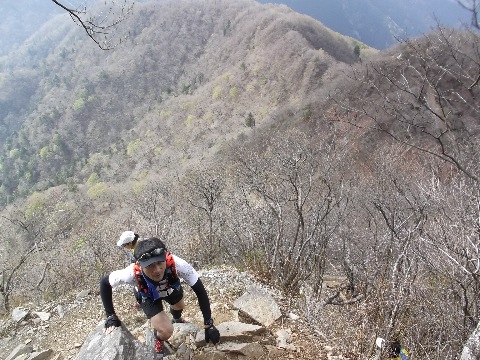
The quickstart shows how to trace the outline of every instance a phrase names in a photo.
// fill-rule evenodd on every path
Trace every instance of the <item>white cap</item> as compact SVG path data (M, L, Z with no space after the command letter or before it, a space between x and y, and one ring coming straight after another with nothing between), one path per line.
M117 247L121 247L126 244L133 242L135 239L135 233L132 231L126 231L121 234L120 239L117 243Z
M376 340L376 345L378 348L382 348L382 347L384 344L385 340L382 338L378 337Z

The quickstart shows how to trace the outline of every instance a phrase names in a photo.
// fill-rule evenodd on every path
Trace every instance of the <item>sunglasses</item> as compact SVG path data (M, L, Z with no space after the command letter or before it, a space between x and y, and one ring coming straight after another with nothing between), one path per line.
M161 255L165 252L165 249L163 248L156 248L152 250L141 255L137 260L140 261L144 261L148 260L153 257L155 257Z

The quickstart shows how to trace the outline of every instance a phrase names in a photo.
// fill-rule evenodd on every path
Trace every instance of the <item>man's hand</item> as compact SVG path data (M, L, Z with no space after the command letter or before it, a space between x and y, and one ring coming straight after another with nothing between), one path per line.
M110 315L105 322L104 327L104 333L108 334L110 333L116 328L120 326L121 326L121 322L115 314L111 315Z
M212 342L212 344L216 345L220 340L220 334L218 330L213 324L213 322L211 322L211 324L206 327L205 330L205 339L206 343Z

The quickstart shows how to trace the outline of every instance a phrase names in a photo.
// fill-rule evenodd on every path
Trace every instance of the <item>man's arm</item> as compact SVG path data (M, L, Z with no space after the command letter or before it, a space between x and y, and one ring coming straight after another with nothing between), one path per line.
M175 263L177 274L184 279L186 283L190 286L195 293L197 297L200 309L204 318L205 335L205 339L207 343L211 341L213 344L217 344L220 339L220 334L214 325L211 313L209 298L205 288L196 271L188 262L174 255L173 256Z
M133 268L133 263L124 269L115 271L108 275L101 278L100 283L100 294L102 302L107 318L105 324L105 328L107 332L111 332L114 328L122 325L115 313L113 302L113 293L112 288L121 284L133 283L134 279Z
M100 294L101 298L107 317L115 314L113 302L112 288L122 284L128 284L133 283L134 279L133 266L135 264L131 264L123 269L115 271L108 275L103 277L100 281Z
M208 295L201 280L199 278L196 283L191 287L195 293L197 297L200 308L204 318L205 339L208 344L211 341L215 346L220 340L220 334L218 330L214 325L213 320L211 316L211 310Z
M112 287L109 282L109 275L103 277L100 281L100 294L103 306L107 317L108 317L115 314L113 302Z
M192 286L191 287L192 289L195 293L197 297L200 309L203 315L204 319L204 323L207 324L211 319L211 310L208 295L204 286L201 280L199 278L196 283Z
M199 275L192 265L178 256L173 255L177 275L181 277L192 288L196 295L199 303L200 309L204 317L204 323L207 324L207 322L211 320L211 312L209 299L205 288L202 282L199 277Z

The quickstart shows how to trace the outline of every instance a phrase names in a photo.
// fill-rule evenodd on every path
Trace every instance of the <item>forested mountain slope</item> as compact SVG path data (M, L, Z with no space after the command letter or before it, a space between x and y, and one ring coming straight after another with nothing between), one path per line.
M441 28L419 39L407 41L380 53L329 30L311 18L294 13L284 6L259 4L252 1L186 1L141 3L123 24L131 35L111 52L100 51L67 17L55 19L10 56L1 60L1 192L3 205L0 217L1 302L7 310L28 300L40 304L97 283L100 277L123 264L123 253L114 245L122 230L134 230L145 236L159 235L173 252L205 266L227 264L254 272L261 280L282 291L320 335L334 340L345 356L358 359L371 357L376 336L401 339L417 358L457 359L480 318L478 221L479 187L479 36L474 30L462 32ZM344 279L334 290L326 285L331 277Z
M0 81L2 165L1 197L3 202L14 194L25 195L30 191L69 181L84 182L91 176L110 181L128 176L128 172L168 163L178 164L184 159L199 158L218 151L225 141L245 132L245 118L250 112L254 115L257 128L272 122L272 115L279 107L298 106L308 94L322 84L322 77L329 68L339 62L350 64L359 59L354 53L354 43L332 32L315 21L281 6L264 6L252 1L230 3L209 1L192 5L185 2L137 4L134 14L122 24L131 33L126 42L108 52L101 51L65 16L55 18L20 48L2 61Z

